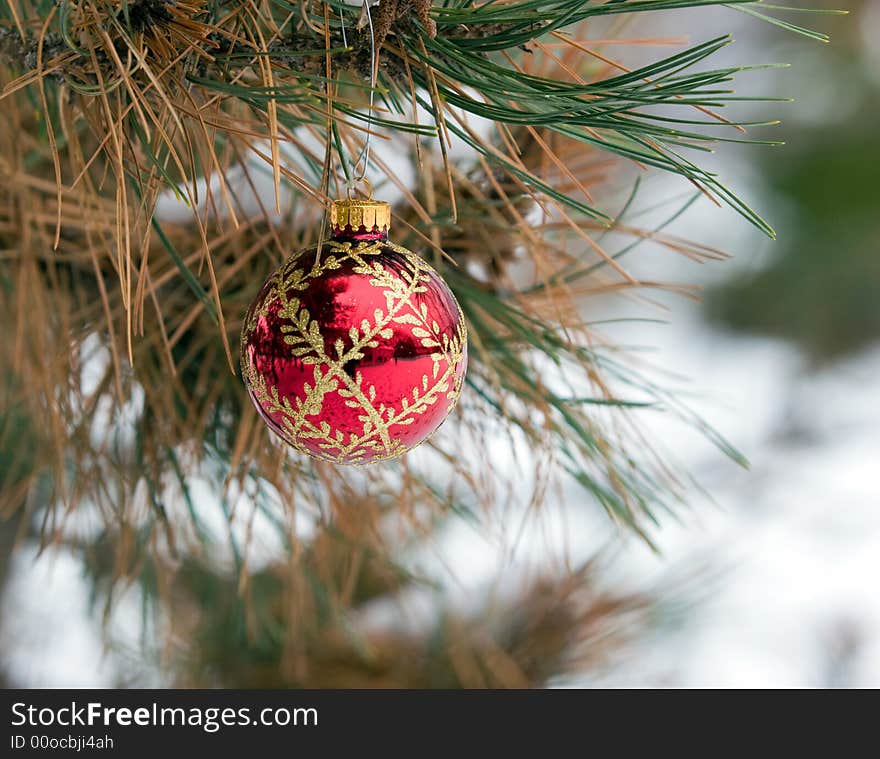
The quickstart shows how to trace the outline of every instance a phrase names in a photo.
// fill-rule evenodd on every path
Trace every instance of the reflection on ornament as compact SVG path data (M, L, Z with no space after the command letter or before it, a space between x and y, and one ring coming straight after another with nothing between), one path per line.
M331 212L332 237L320 247L298 251L268 279L249 309L241 338L241 366L250 397L267 425L296 450L336 463L363 464L398 456L425 440L445 420L458 399L467 365L466 328L463 314L451 291L435 270L413 252L388 242L389 204L372 201L337 201Z

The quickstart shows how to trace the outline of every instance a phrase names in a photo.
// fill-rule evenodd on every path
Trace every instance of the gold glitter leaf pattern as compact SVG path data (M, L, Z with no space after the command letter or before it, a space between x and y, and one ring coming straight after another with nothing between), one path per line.
M282 438L296 450L331 461L358 464L397 457L408 449L395 436L395 428L411 426L419 415L434 407L442 397L448 404L447 415L457 402L463 380L467 333L460 307L454 334L445 334L429 313L425 302L415 306L414 295L428 291L426 285L439 275L413 252L388 242L360 243L325 241L320 258L303 255L293 256L270 278L271 286L261 303L248 314L241 337L241 360L245 381L261 408L280 424ZM367 319L349 329L350 347L337 338L328 352L320 324L292 293L309 289L311 281L350 262L353 272L369 277L369 284L383 291L385 310L375 309L372 323ZM394 333L393 325L409 325L412 336L425 348L433 348L431 373L423 375L407 396L400 399L400 408L376 406L377 390L372 384L365 387L361 371L351 377L345 366L364 357L364 349L377 347L381 339L390 339ZM314 367L313 381L305 383L302 398L287 399L255 368L247 346L261 319L268 316L274 309L292 357ZM326 421L317 421L328 393L336 393L348 407L362 411L357 417L363 428L351 433L331 429ZM378 259L385 249L399 254L406 264L398 271L388 271Z

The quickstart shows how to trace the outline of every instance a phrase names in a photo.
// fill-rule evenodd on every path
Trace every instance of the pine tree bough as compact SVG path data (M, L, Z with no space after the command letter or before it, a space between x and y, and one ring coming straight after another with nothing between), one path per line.
M206 11L200 0L132 0L123 9L108 15L106 6L101 5L90 14L93 21L105 18L98 28L115 37L114 26L124 29L130 37L144 34L153 38L153 53L160 53L155 44L163 31L183 42L191 42L184 31L202 29L204 48L187 51L179 46L161 50L166 61L183 52L185 58L200 58L197 69L201 75L207 73L204 53L209 51L211 59L223 62L224 67L251 65L252 61L242 57L242 40L231 41L231 37L218 27L206 30L200 19ZM431 0L379 0L373 22L376 48L381 49L389 35L400 29L408 34L420 33L412 19L417 19L427 37L433 40L437 35L437 23L431 16ZM62 70L93 83L100 79L88 69L97 61L105 78L114 76L112 56L98 46L93 59L82 49L71 46L71 40L50 32L43 37L43 66L64 54ZM272 41L265 50L269 57L285 63L294 71L312 74L322 71L324 64L314 51L323 44L323 38L310 26L300 29L292 28L287 39ZM356 33L347 35L350 49L342 49L344 36L338 28L331 33L334 64L341 70L354 70L366 80L371 76L373 42L368 28L359 28ZM29 30L23 42L15 29L0 28L0 61L21 71L33 71L37 66L37 40ZM482 24L474 30L459 24L446 31L449 39L472 39L504 32L513 24ZM389 61L387 55L380 54L380 66L391 77L402 83L406 75L405 65L395 55ZM116 55L125 56L127 46L117 39L114 44ZM536 23L529 26L537 35L542 24ZM58 70L50 75L59 80L65 78ZM225 58L234 49L238 55L234 59ZM80 6L70 4L72 13ZM235 6L227 0L223 6ZM255 47L254 55L263 52Z
M727 203L769 235L770 227L694 157L724 141L744 140L731 80L749 67L705 65L731 40L724 36L654 55L641 68L627 70L626 45L610 46L597 17L714 5L750 12L780 12L747 0L534 0L419 2L384 0L372 10L380 57L374 111L368 115L373 45L354 5L304 0L18 0L0 6L0 324L0 516L21 515L34 539L55 540L86 559L97 594L109 602L138 582L148 606L168 630L176 684L202 686L534 686L582 667L590 669L653 612L653 597L600 590L596 565L549 573L531 584L506 577L509 594L456 610L440 599L436 621L413 633L362 627L369 609L436 589L435 579L403 566L455 518L506 536L509 518L542 513L567 497L572 508L595 508L650 542L652 525L685 501L689 483L638 424L643 409L675 414L740 463L744 460L599 322L608 295L661 289L692 296L690 287L637 279L625 268L642 243L700 262L722 260L723 252L670 235L665 228L705 195ZM470 366L457 417L416 461L362 470L357 477L283 453L259 425L239 376L231 373L229 343L237 338L256 288L294 249L314 243L325 195L346 193L345 167L360 153L367 128L374 133L374 171L400 192L398 243L423 254L445 276L467 319ZM638 179L653 168L681 177L681 202L650 196L652 185ZM95 531L65 530L67 520L82 514ZM638 39L640 60L652 53L651 40ZM642 212L663 217L647 229Z

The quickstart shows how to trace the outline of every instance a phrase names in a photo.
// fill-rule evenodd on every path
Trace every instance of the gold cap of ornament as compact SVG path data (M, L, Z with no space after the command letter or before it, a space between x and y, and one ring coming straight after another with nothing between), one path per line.
M349 225L353 230L357 230L362 226L369 230L375 228L390 230L391 208L389 203L383 201L352 199L339 199L334 201L330 211L330 222L332 227L343 229Z

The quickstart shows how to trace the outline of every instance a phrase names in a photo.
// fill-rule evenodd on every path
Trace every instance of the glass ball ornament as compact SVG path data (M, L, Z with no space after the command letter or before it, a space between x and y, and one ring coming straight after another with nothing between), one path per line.
M241 337L241 367L249 396L268 427L295 449L320 459L343 464L364 464L397 457L424 441L440 426L455 406L461 390L467 363L467 332L463 313L451 290L437 272L418 255L389 241L390 205L379 201L339 200L331 207L331 237L320 246L298 251L268 278L248 310Z

